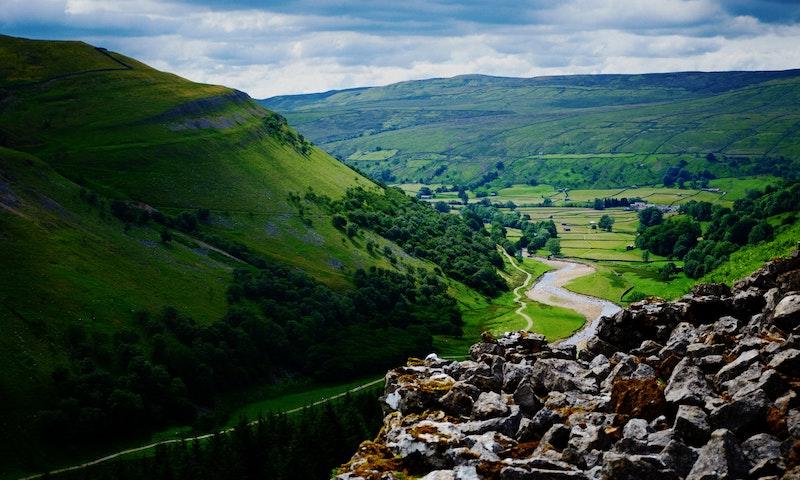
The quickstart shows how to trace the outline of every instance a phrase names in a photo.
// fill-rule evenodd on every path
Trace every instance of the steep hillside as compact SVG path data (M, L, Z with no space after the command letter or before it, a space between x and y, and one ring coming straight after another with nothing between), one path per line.
M465 229L478 267L488 265L481 279L499 279L486 254L496 255L493 243L458 217L442 215L400 193L386 191L302 138L278 115L257 104L244 93L218 86L198 84L151 68L130 58L79 42L48 42L0 36L0 326L0 478L40 470L108 450L119 442L132 442L173 424L208 429L224 419L214 417L221 396L292 378L340 379L369 373L359 366L388 367L411 353L429 349L434 333L458 334L462 320L441 274L434 273L434 264L411 256L372 225L360 225L345 217L355 196L384 210L368 217L387 230L396 220L424 222L438 243L448 227ZM449 243L457 260L464 254L457 241Z
M331 152L373 176L389 182L406 182L479 184L499 177L501 183L525 183L531 181L569 187L607 187L660 182L669 167L688 162L686 169L694 174L705 169L719 177L772 172L797 172L800 149L797 132L800 127L800 69L780 72L738 72L544 77L525 79L472 76L405 82L387 86L317 94L270 98L261 103L287 116L300 131ZM706 154L714 152L718 159L707 162Z
M327 221L308 226L288 200L288 193L302 194L312 187L316 192L338 197L349 187L359 185L370 187L371 183L295 135L278 117L261 107L244 94L224 87L198 84L150 68L130 58L77 42L46 42L0 37L0 57L4 66L0 78L0 144L37 155L68 179L111 198L127 198L145 203L166 213L205 208L215 215L211 227L217 234L234 236L238 241L301 267L331 284L342 284L342 268L372 265L370 257L344 244ZM286 244L296 246L298 255L287 255Z

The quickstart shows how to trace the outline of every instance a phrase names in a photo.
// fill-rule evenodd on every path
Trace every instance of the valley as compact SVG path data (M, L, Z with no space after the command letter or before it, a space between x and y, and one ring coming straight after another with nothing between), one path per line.
M50 469L54 478L113 478L117 469L170 477L172 470L153 473L163 459L226 476L252 461L281 478L293 478L295 466L310 454L307 431L318 454L301 470L308 478L330 474L381 422L376 400L383 372L405 363L422 365L430 352L450 360L466 359L476 341L523 330L542 341L580 348L596 334L599 321L641 301L676 300L703 282L731 283L796 247L800 209L800 143L797 136L800 71L563 76L525 79L467 76L260 100L232 88L193 82L112 51L80 42L57 42L0 36L0 326L0 475L1 479L40 478ZM265 456L248 457L257 444Z

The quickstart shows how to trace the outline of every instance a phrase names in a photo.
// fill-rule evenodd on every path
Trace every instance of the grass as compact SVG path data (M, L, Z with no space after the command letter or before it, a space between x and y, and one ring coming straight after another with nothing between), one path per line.
M794 250L798 248L798 239L800 239L800 222L793 225L780 227L773 241L747 246L732 254L729 261L719 268L703 277L699 282L704 283L723 283L731 285L736 281L747 276L771 259L788 255Z
M573 76L521 79L472 76L405 82L388 86L338 92L324 97L297 95L265 100L265 104L289 117L305 135L344 159L355 152L367 152L379 148L398 151L387 161L357 161L359 167L374 175L388 168L398 183L414 182L467 184L492 171L500 177L488 186L499 191L506 185L527 183L532 177L542 184L563 187L610 190L635 184L639 186L660 183L666 169L684 162L693 174L707 169L719 179L772 173L771 160L798 169L799 139L792 134L800 117L799 73L793 72L760 72L690 73L610 76ZM709 162L705 156L714 151L719 161ZM521 194L539 198L539 191Z
M586 322L586 318L579 314L569 309L561 307L545 305L538 302L527 300L526 312L533 318L533 327L532 331L543 334L550 342L567 337L582 327Z
M225 293L234 268L243 266L186 238L162 245L159 226L127 228L109 214L108 203L114 199L136 200L169 214L206 208L211 212L211 223L202 227L206 232L245 244L256 253L303 270L334 288L348 288L352 270L374 266L393 268L382 256L368 254L365 241L372 238L381 248L390 243L367 232L352 240L333 228L327 212L311 209L301 215L287 197L309 191L339 199L348 187L378 188L370 181L314 146L305 155L285 140L289 127L269 128L269 112L244 95L224 87L194 83L119 54L102 52L82 42L47 42L0 36L0 86L10 94L0 117L3 144L14 145L14 149L0 148L0 281L0 316L5 334L0 339L0 389L3 393L0 435L0 473L50 457L30 434L35 412L53 402L51 372L70 363L64 340L68 326L81 325L98 343L124 328L135 327L133 313L142 309L155 313L170 305L201 323L219 320L226 309ZM81 189L97 192L102 206L93 206L79 197ZM423 265L416 260L404 257L402 264Z
M520 306L514 300L513 292L509 291L494 299L488 299L454 282L451 286L450 292L459 303L465 323L462 337L436 336L434 346L439 355L464 355L470 346L478 340L482 332L489 331L495 334L524 329L527 321L514 311ZM534 319L533 332L544 334L550 341L568 336L583 325L585 319L575 312L559 307L551 307L523 298L526 302L526 311ZM533 281L550 269L550 267L532 258L525 258L521 267L532 275ZM507 259L505 271L509 285L514 289L524 281L525 275L509 265Z
M668 281L661 280L658 276L657 268L661 264L617 264L605 262L592 264L596 269L595 273L574 280L565 285L567 289L575 292L598 297L620 304L626 304L650 296L654 296L670 300L677 298L688 292L697 281L689 278L681 272Z
M347 159L357 161L361 160L364 161L377 161L386 160L392 157L398 152L395 148L390 150L382 150L367 152L363 152L359 151L352 154Z

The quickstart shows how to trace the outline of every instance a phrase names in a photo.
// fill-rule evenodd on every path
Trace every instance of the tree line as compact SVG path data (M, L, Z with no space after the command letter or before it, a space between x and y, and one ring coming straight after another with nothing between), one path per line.
M261 480L318 479L329 478L336 467L347 461L360 442L375 435L382 422L382 415L375 391L366 391L347 395L339 400L308 408L292 415L274 413L260 418L252 426L242 419L231 433L215 435L207 440L183 442L158 446L150 457L112 461L76 471L46 477L62 480L205 480Z
M639 213L640 233L636 240L636 246L662 256L684 260L684 272L691 278L699 278L715 269L727 261L729 255L743 246L771 240L774 236L776 228L768 219L778 214L797 211L800 206L800 183L792 182L777 186L769 186L761 191L752 191L744 198L734 202L733 209L705 202L690 201L680 207L681 216L664 219L662 213L655 208L642 209ZM796 217L790 214L780 223L787 225L796 222ZM708 224L703 232L700 222Z
M305 200L317 204L332 215L334 226L347 231L350 224L372 231L397 244L406 252L418 258L432 261L448 276L465 284L488 296L495 296L509 288L495 268L502 268L503 260L495 249L495 244L479 218L466 214L461 216L440 213L425 202L410 197L397 188L387 188L382 194L357 187L349 189L343 199L335 200L309 192L304 196Z

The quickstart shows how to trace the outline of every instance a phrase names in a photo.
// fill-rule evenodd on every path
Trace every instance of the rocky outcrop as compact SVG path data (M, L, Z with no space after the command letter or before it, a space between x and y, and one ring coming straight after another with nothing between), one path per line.
M525 332L508 333L497 339L487 335L470 349L470 360L452 362L433 355L388 372L382 402L387 417L376 440L364 443L336 477L341 480L418 478L427 479L572 479L595 480L626 479L800 479L800 276L800 253L772 262L731 288L723 285L701 285L674 303L648 299L599 322L597 335L578 347L547 343L542 336Z

